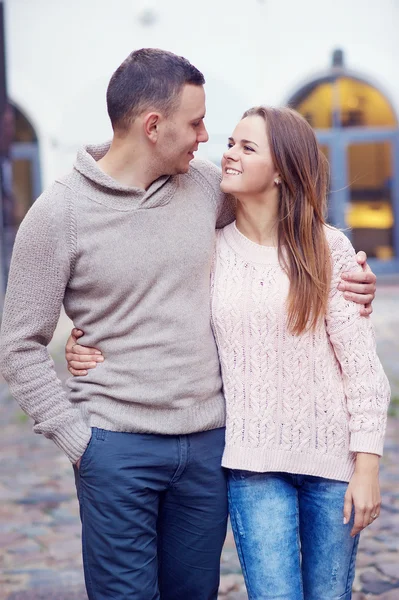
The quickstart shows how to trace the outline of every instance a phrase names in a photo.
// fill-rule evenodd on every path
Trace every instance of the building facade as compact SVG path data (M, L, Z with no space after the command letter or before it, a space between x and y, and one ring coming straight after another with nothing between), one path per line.
M293 0L205 0L189 3L182 0L70 0L64 3L45 0L5 0L8 88L15 119L15 133L12 149L16 225L44 186L71 168L76 150L82 143L103 141L112 137L105 102L106 87L114 70L133 49L147 46L164 48L185 56L206 74L207 125L211 140L201 148L200 154L218 163L229 135L244 109L257 104L291 105L301 112L313 126L331 165L330 220L339 227L349 227L355 247L366 250L377 272L399 272L399 79L397 72L399 53L399 3L394 0L304 0L299 3Z

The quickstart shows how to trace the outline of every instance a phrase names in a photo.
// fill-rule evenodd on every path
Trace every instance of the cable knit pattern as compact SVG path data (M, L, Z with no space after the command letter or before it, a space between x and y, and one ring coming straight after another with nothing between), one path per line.
M342 272L358 269L354 250L346 236L340 231L327 227L325 231L331 251L333 270L328 310L325 320L314 332L306 332L298 336L292 335L287 328L286 301L289 289L289 279L280 266L276 248L259 246L243 236L233 223L218 232L212 276L212 323L219 350L227 409L226 446L222 462L225 467L263 472L278 471L305 474L348 481L353 473L355 453L359 451L382 454L389 394L389 384L377 356L371 319L359 316L359 306L346 300L337 288Z
M0 367L14 397L35 422L33 430L50 438L75 462L85 451L93 426L111 430L171 434L183 434L220 427L225 424L225 408L216 346L210 325L209 280L216 224L223 225L233 220L232 200L220 193L220 170L210 162L194 160L187 174L159 178L147 190L121 185L99 169L96 162L108 150L108 145L80 149L73 172L55 183L35 202L20 227L14 249L2 321L0 352ZM73 322L85 332L82 344L100 348L107 359L84 377L70 378L66 392L58 379L46 347L56 327L62 304Z

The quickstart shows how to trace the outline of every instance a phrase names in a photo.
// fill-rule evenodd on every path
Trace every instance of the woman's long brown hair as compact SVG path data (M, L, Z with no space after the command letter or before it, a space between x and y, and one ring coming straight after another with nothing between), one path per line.
M259 116L264 119L274 166L280 175L279 196L278 249L280 262L287 272L290 282L287 307L288 311L288 328L294 334L299 334L308 329L314 329L326 313L331 279L331 261L329 248L324 231L329 177L329 168L327 160L318 146L314 132L306 120L297 112L288 108L272 108L263 106L250 109L244 113L243 118L250 116Z

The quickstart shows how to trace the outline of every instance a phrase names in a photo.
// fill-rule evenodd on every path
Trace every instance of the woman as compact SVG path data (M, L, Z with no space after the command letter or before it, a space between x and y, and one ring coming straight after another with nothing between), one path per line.
M376 355L371 323L359 315L359 307L347 301L337 288L342 272L357 269L354 250L344 234L324 224L329 169L308 123L293 110L258 107L247 111L234 131L222 162L222 190L237 198L237 221L218 232L212 276L212 323L219 350L227 409L226 444L223 462L229 473L229 504L234 535L250 599L321 600L350 599L359 532L379 515L378 459L381 455L389 393L388 383Z
M350 598L359 531L379 516L378 460L381 455L389 395L389 385L376 354L371 322L359 316L358 308L344 298L337 288L341 272L356 269L355 253L345 234L326 226L324 218L327 197L328 165L307 122L293 110L260 107L247 111L233 133L222 162L222 190L237 197L237 221L218 232L212 282L212 320L220 356L227 407L226 444L222 464L229 469L229 501L232 526L250 599L325 600Z

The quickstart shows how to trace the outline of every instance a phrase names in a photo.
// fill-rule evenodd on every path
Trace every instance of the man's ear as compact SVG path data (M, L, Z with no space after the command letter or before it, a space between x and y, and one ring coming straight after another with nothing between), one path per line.
M151 142L155 143L157 141L159 133L160 115L159 113L152 112L145 115L143 122L144 128L145 133Z

